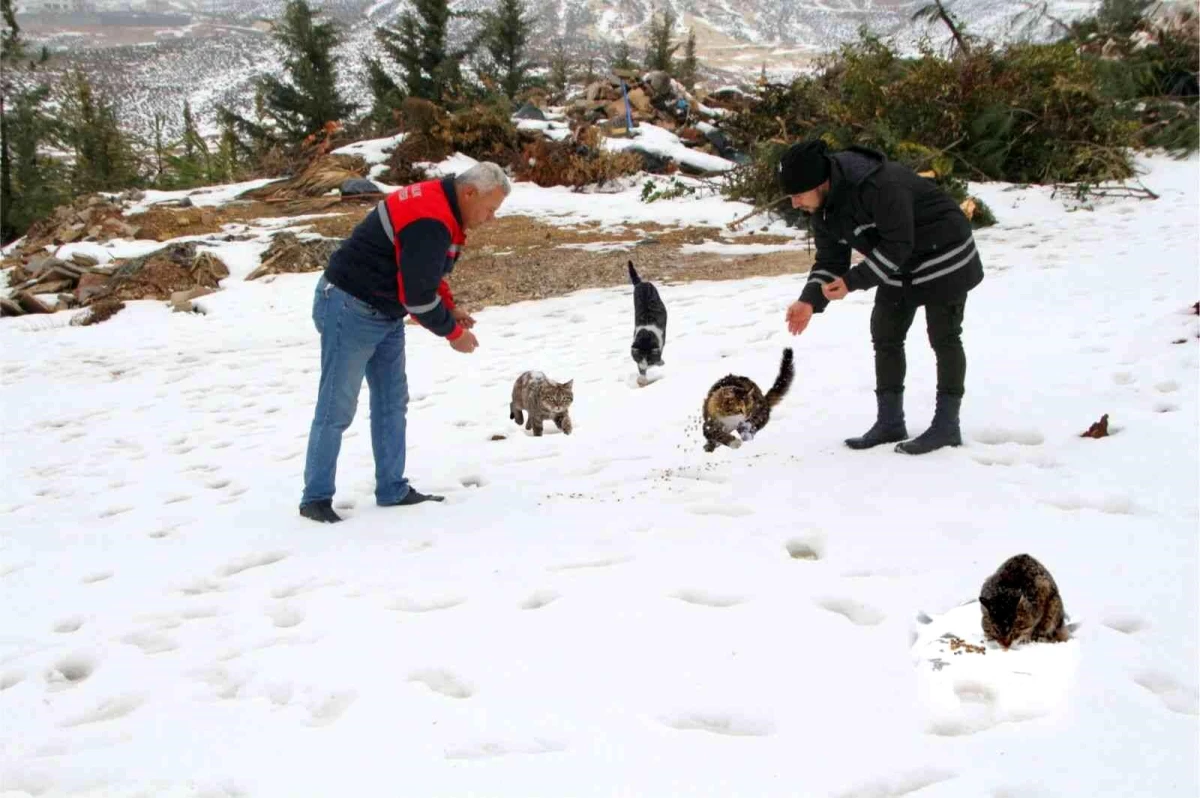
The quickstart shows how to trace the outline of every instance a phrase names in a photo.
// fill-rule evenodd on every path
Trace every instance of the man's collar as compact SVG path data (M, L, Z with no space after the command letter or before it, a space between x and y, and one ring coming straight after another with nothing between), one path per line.
M441 183L450 208L456 221L461 229L463 225L462 215L459 207L454 178L452 177L443 178Z

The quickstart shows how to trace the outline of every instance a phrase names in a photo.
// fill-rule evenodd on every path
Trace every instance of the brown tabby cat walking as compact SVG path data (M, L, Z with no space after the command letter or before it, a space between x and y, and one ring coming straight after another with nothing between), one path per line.
M746 377L731 374L717 381L710 389L705 399L702 413L706 452L713 452L719 444L738 449L743 441L748 441L769 422L771 408L778 404L790 388L794 373L792 348L783 350L779 373L773 385L765 395L753 381ZM733 437L731 431L736 431L739 437Z
M572 379L560 384L548 379L541 371L526 371L515 381L510 408L510 419L519 425L524 424L526 429L532 429L534 436L542 436L544 419L551 418L563 433L569 435L573 428L568 412L573 399ZM528 412L528 420L524 420L523 411Z
M1048 570L1029 554L1019 554L1008 559L984 583L981 589L982 628L986 637L997 642L1006 649L1015 643L1034 642L1060 642L1068 639L1064 607L1056 584Z

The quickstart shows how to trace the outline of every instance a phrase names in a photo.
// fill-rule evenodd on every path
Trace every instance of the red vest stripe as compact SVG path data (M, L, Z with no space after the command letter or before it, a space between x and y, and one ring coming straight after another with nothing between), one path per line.
M465 243L465 235L455 216L440 180L430 180L398 188L381 202L380 217L385 229L395 248L397 271L397 287L400 304L405 306L405 294L402 275L399 268L400 258L399 232L410 223L420 219L432 218L442 222L451 233L451 244L446 255L452 263L457 260ZM454 310L454 302L448 286L443 279L437 290L448 310Z

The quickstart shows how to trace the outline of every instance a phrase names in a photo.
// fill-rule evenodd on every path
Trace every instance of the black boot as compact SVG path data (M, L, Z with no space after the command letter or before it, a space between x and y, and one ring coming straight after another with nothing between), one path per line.
M857 450L867 449L881 444L903 441L907 436L903 410L903 392L876 392L878 409L876 423L862 436L846 439L845 443L849 448Z
M959 419L961 397L938 393L936 400L936 408L931 426L917 438L901 443L895 448L897 452L916 455L928 453L946 446L960 446L962 442Z
M403 499L391 506L409 506L427 502L440 502L444 501L444 497L440 495L430 494L424 494L411 487Z
M306 518L323 523L335 523L343 520L332 508L332 504L331 500L321 500L307 503L300 506L300 515Z

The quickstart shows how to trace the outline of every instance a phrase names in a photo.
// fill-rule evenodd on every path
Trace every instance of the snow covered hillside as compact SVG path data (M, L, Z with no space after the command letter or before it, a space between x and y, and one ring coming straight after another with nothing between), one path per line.
M1158 201L1109 200L1081 209L1043 189L972 185L1001 221L977 236L988 276L967 302L964 447L919 457L847 450L840 441L871 424L870 295L838 302L799 338L788 337L782 319L804 276L658 286L671 315L661 377L642 389L634 381L631 290L605 289L478 312L479 351L464 357L420 329L409 327L409 473L418 489L446 492L445 505L389 510L374 506L367 397L342 449L336 505L349 520L329 528L297 517L303 456L318 380L318 342L310 317L314 273L245 283L241 265L198 314L170 314L161 302L136 302L100 326L39 328L27 318L0 322L0 608L0 796L490 796L677 795L895 798L1193 797L1197 792L1198 372L1200 365L1197 160L1142 159ZM1076 632L1067 644L948 651L941 634L981 643L975 599L982 582L1008 555L1030 552L1054 573ZM729 371L770 384L784 346L794 347L798 379L766 429L742 448L705 455L696 422L706 388ZM575 383L574 434L533 438L507 420L511 382L527 368ZM910 335L907 410L914 434L932 414L934 369L920 316ZM1078 436L1104 413L1114 434L1096 441ZM632 192L623 212L654 214L671 205L639 206Z
M860 26L892 40L899 51L914 53L926 37L937 47L949 47L950 38L942 23L913 22L911 16L923 3L894 0L748 0L734 4L721 0L619 0L533 0L527 5L533 22L529 35L532 58L544 66L551 56L550 43L565 39L575 68L584 69L588 58L612 59L617 42L628 42L640 60L652 16L670 6L677 17L675 38L682 43L691 27L697 34L699 58L713 89L725 81L754 80L764 66L773 80L790 80L817 56L857 39ZM26 31L36 40L67 48L68 58L48 68L53 76L79 66L119 98L123 123L140 135L152 139L155 115L161 113L172 136L181 134L183 101L187 99L206 133L216 137L216 110L222 104L252 115L256 82L264 75L282 71L283 51L260 23L280 17L285 3L277 0L169 0L177 10L195 14L189 25L163 30L141 29L142 40L129 44L124 37L138 35L139 29L119 29L120 35L103 27L45 23ZM386 59L374 33L379 26L396 25L412 4L399 0L324 0L312 4L343 27L344 38L337 50L340 92L364 111L372 105L364 56ZM1099 0L1049 0L1045 3L1014 3L1009 0L957 0L946 4L971 34L997 41L1026 37L1040 40L1060 35L1053 24L1029 10L1044 7L1051 17L1068 22L1094 12ZM494 0L454 0L450 7L463 14L494 8ZM449 37L457 45L474 32L474 23L462 18L453 24Z

